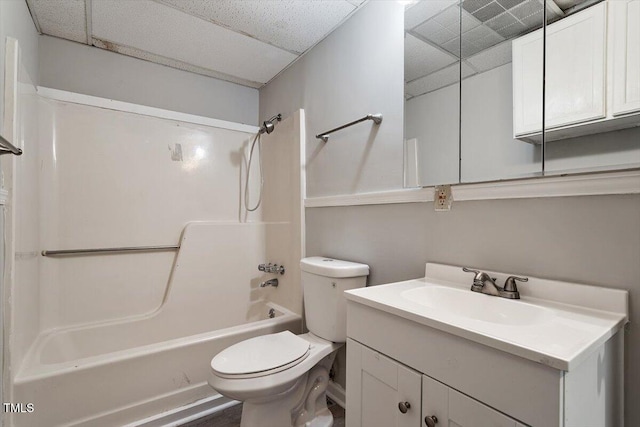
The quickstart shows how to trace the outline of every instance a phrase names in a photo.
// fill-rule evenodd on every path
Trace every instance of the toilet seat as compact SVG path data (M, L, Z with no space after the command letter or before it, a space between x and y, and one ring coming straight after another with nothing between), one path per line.
M211 367L215 375L222 378L235 379L257 378L280 372L291 368L297 365L307 358L310 352L310 343L287 330L279 333L261 336L246 340L229 347L215 356L211 362Z

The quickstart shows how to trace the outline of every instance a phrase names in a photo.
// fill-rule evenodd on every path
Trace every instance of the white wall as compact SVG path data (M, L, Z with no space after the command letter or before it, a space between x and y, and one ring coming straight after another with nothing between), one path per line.
M24 67L24 71L35 84L38 80L37 33L25 2L20 0L0 0L0 134L6 136L8 130L4 128L5 65L5 45L7 36L17 39L20 45ZM10 295L10 290L6 289L11 283L4 283L4 275L5 253L3 249L0 259L1 268L0 269L0 292L1 304L0 314L3 318L1 322L3 336L0 340L0 364L2 368L2 390L0 394L0 401L5 402L10 398L5 387L8 379L8 373L4 370L9 361L5 359L5 345L9 340L9 334L5 332L5 328L11 323L5 324L5 310L8 306L8 302L4 299ZM0 232L0 242L5 240L5 226L11 226L9 222L2 221ZM10 206L2 209L10 210ZM0 167L0 173L4 172Z
M398 30L403 27L404 17L403 6L393 1L369 3L293 65L260 91L260 117L266 117L280 112L286 115L300 107L306 111L307 193L311 196L343 194L398 188L403 183L403 75L403 32ZM369 121L334 134L326 144L313 136L361 117L369 113L382 113L385 119L378 128Z
M38 35L30 15L25 1L19 0L1 0L0 3L0 132L2 132L2 118L4 114L4 107L3 103L4 97L5 50L6 37L9 36L18 40L22 51L22 61L25 66L27 72L34 83L38 85Z
M172 68L105 50L49 36L41 35L39 39L39 60L40 86L47 87L165 109L241 123L254 125L258 123L258 90L217 79Z

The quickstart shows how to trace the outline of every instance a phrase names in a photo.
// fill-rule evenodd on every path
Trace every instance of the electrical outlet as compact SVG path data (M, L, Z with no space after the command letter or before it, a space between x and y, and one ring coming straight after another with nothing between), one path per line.
M436 186L434 190L434 207L435 211L449 211L453 200L452 196L451 187L450 185L444 185L440 186Z

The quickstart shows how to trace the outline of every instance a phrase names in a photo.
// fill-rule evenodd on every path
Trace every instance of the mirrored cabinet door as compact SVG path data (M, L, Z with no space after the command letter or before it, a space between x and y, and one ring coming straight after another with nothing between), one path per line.
M463 0L462 5L462 30L461 61L473 71L462 81L461 100L461 181L466 183L540 176L542 171L542 149L540 145L542 130L542 92L543 88L542 71L543 46L542 38L530 36L543 28L544 0ZM529 137L537 134L538 143Z
M636 168L640 166L640 87L640 0L606 0L602 1L570 0L560 19L548 22L546 39L545 146L545 175ZM548 5L555 0L547 0Z
M405 129L404 135L405 151L405 186L410 187L457 183L459 179L460 71L459 47L460 41L460 7L457 0L424 0L417 2L408 2L405 11Z

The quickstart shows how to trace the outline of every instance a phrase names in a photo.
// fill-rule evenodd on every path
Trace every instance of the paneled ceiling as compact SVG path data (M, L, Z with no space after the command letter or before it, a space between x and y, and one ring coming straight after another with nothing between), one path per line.
M172 0L26 0L36 27L41 33L94 46L168 66L258 88L265 84L331 32L363 4L364 0Z
M405 98L409 99L450 85L460 80L460 65L457 61L462 60L462 74L463 78L492 69L511 62L511 39L542 27L544 0L423 0L407 4L405 15ZM548 23L564 17L566 10L583 2L585 0L550 0L546 2Z

